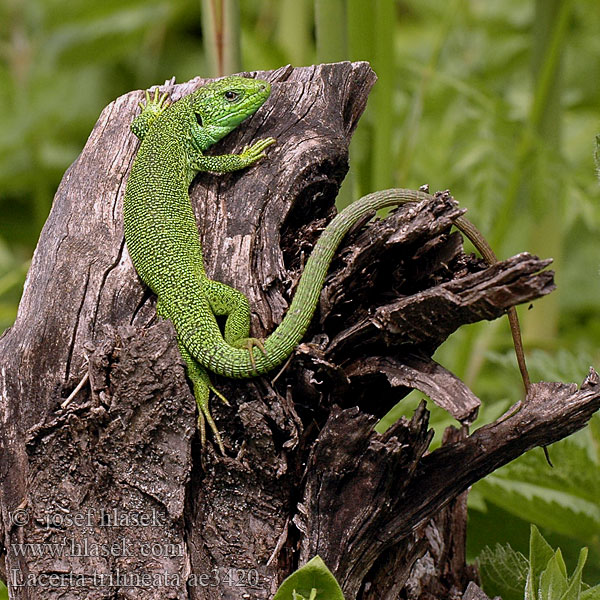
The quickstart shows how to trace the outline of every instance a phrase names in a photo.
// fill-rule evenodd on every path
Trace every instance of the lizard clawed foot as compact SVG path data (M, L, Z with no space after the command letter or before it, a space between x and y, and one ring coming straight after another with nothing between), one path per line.
M220 434L214 421L210 411L209 404L210 392L213 392L224 404L229 405L229 403L225 396L215 388L210 379L208 372L199 364L194 360L185 346L180 343L179 346L180 351L186 363L188 375L192 381L194 390L194 395L198 409L198 418L197 422L200 433L201 443L203 449L206 445L206 422L208 424L213 433L216 442L222 455L225 455L225 448Z
M249 352L249 356L251 364L253 369L256 370L256 364L253 351L253 348L256 347L266 356L266 352L262 338L249 337L239 340L236 346L241 349L245 349Z
M225 448L221 437L208 407L203 407L199 405L199 410L197 423L200 431L201 444L204 449L206 442L206 422L208 422L209 426L213 433L216 442L222 455L225 456Z
M130 127L133 133L141 140L146 136L152 125L156 120L170 105L168 101L168 93L164 93L159 96L159 90L156 88L152 97L146 89L145 96L145 102L138 102L142 112L133 120Z
M213 392L225 405L230 406L230 404L226 397L221 393L211 384L209 384L209 390Z
M210 412L208 405L208 400L204 401L199 401L197 396L197 403L199 411L198 418L198 425L200 430L201 442L202 446L205 447L206 437L206 421L213 433L216 442L222 454L225 456L225 449L219 432ZM223 403L229 406L230 404L224 395L221 393L209 382L207 386L209 390L213 392Z
M241 152L240 156L248 162L249 165L257 161L266 156L265 149L276 142L275 138L270 137L258 141L251 145L246 145Z
M140 108L144 111L148 110L158 114L162 113L171 104L168 100L169 93L165 92L159 96L159 91L157 87L154 91L153 97L151 97L148 90L145 91L145 102L139 102L138 104Z

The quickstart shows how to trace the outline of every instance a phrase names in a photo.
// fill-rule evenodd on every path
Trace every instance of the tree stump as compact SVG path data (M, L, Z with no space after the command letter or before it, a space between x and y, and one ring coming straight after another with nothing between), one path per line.
M123 241L121 206L126 180L138 143L128 128L144 92L135 91L117 99L103 111L81 155L64 176L34 256L15 325L0 339L1 448L1 569L13 599L270 599L285 576L318 553L339 580L347 600L484 598L465 559L466 490L474 482L536 445L547 445L583 427L600 403L598 377L592 370L583 385L536 384L519 411L468 435L480 402L464 384L430 358L437 347L462 324L501 317L507 308L551 292L554 283L547 262L524 253L490 267L463 252L461 236L450 228L462 210L446 192L427 202L401 207L384 220L374 220L350 233L334 262L309 333L281 374L241 382L214 378L232 405L212 404L228 453L223 458L210 441L203 450L196 429L196 409L170 322L156 322L155 299L137 278ZM334 211L335 197L347 169L348 144L376 77L366 63L342 63L251 74L273 82L272 96L254 117L220 143L214 153L232 152L261 137L277 138L266 159L248 170L225 175L201 174L190 189L210 276L244 291L253 307L253 335L266 336L283 317L307 254ZM463 424L446 432L444 446L429 454L428 413L422 404L411 420L402 419L382 435L373 431L373 424L412 388L419 388ZM160 86L175 100L206 82L197 78L185 84ZM89 378L67 407L60 406L87 373Z

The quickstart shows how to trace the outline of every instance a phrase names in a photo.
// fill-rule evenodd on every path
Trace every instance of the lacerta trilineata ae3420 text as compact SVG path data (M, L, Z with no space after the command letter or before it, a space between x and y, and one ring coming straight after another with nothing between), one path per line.
M209 391L224 399L211 383L208 371L232 378L246 378L262 374L281 364L292 352L306 332L316 307L328 268L336 249L349 229L367 214L381 208L430 198L427 194L411 190L395 189L374 193L352 204L334 218L322 234L309 257L292 302L283 321L264 342L250 336L250 306L242 292L206 277L198 230L188 193L189 185L199 171L223 173L245 168L264 157L266 148L276 141L272 138L260 139L237 155L208 156L203 153L255 112L270 96L269 82L248 78L228 77L206 85L169 106L165 96L147 95L141 114L134 119L131 128L141 143L128 180L124 200L124 232L130 256L140 277L157 295L157 312L160 317L171 319L175 327L179 348L185 361L199 409L199 423L203 444L205 440L205 419L208 423L222 452L223 444L209 410ZM216 316L226 316L224 331L219 328Z

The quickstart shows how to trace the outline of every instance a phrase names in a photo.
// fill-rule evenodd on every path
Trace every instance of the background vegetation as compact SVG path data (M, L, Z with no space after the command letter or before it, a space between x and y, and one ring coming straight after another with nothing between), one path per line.
M521 312L532 378L581 382L589 365L598 365L599 191L593 163L594 134L600 130L600 9L597 0L280 0L247 1L223 0L70 0L0 0L0 331L13 322L29 261L61 176L80 151L102 108L120 94L157 84L175 75L179 82L202 75L340 60L369 60L379 77L351 149L351 171L340 196L340 204L386 186L416 187L428 182L432 190L449 188L502 257L525 250L555 259L557 292ZM477 484L470 496L469 559L474 559L487 544L504 543L527 555L530 521L537 524L553 547L560 545L570 571L574 570L581 545L590 546L584 581L600 582L600 420L589 429L549 449L556 468L546 466L541 451L532 452ZM481 420L490 420L519 398L521 390L506 323L500 321L472 326L456 333L435 357L469 384L485 402ZM213 43L220 28L227 39L226 52L220 54ZM434 409L433 422L438 434L450 419ZM387 421L411 407L408 400Z

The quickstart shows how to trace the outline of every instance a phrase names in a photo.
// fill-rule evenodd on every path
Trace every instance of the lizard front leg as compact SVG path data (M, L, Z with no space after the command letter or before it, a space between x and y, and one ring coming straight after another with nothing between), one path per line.
M258 141L251 145L244 148L240 154L214 155L204 155L199 151L190 162L190 169L195 172L203 171L207 171L219 173L227 173L245 168L253 164L266 156L265 149L276 142L275 138L270 137Z
M142 111L132 122L130 126L131 131L142 141L154 122L170 105L168 101L168 93L163 93L159 98L159 91L157 87L152 98L148 90L145 93L145 103L141 102L139 104Z

